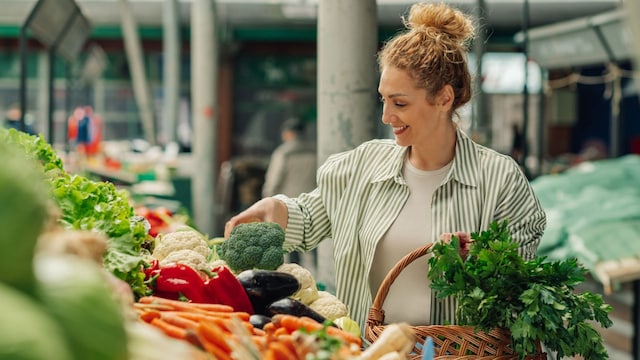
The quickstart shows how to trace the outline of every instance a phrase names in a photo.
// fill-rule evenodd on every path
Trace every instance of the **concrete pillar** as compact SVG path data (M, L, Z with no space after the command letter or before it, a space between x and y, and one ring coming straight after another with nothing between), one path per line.
M318 2L318 46L317 50L318 68L318 124L318 163L322 164L330 154L354 148L359 144L374 137L377 123L380 119L376 118L377 84L377 75L376 54L378 41L377 32L377 5L375 0L324 0ZM327 239L317 248L318 264L316 275L317 281L324 283L330 291L334 288L334 273L331 241Z
M37 101L37 107L31 115L35 117L35 123L31 125L39 132L43 134L50 144L55 144L55 139L52 138L49 132L49 113L48 111L50 103L49 94L49 84L50 68L49 63L50 59L48 50L38 51L38 76L37 80L38 84Z
M216 27L215 7L212 0L193 0L191 7L191 80L193 135L192 153L195 168L192 177L192 199L194 220L197 228L211 237L223 234L214 234L216 221L215 204L215 184L217 180L215 167L216 131L218 112L216 101L217 97L217 85L219 57Z
M636 87L640 93L640 72L636 70L640 68L640 24L635 17L630 14L640 14L640 1L625 1L624 3L626 16L625 16L624 20L631 30L631 34L630 38L632 38L634 59L633 58L635 73L634 78Z
M143 127L144 137L150 144L156 145L156 132L155 119L150 88L145 74L144 59L141 42L137 30L137 24L128 0L119 0L122 24L123 36L128 63L131 76L134 95Z
M163 99L162 119L163 129L161 136L166 142L171 142L176 141L176 127L178 115L178 107L180 92L180 53L181 43L180 39L179 6L177 0L165 0L163 11Z

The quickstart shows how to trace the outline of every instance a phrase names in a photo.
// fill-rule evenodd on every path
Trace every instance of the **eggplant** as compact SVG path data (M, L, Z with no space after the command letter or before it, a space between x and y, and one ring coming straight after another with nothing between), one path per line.
M308 317L313 319L320 323L324 323L328 319L303 303L295 299L289 298L283 298L270 304L267 308L267 312L268 316L273 316L279 314L287 314L296 316L301 317Z
M251 314L249 318L249 322L256 328L263 329L264 327L267 323L271 322L271 317L265 315L259 314Z
M246 270L237 275L236 277L245 290L252 304L255 313L270 316L267 312L267 307L272 303L277 300L291 296L300 289L300 283L294 276L288 273L272 270L255 269L253 270Z

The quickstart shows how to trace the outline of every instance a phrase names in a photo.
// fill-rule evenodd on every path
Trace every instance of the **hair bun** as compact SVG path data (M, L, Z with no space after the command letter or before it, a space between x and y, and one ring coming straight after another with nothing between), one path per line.
M432 29L429 31L437 31L448 36L452 40L460 44L465 43L472 38L475 31L474 25L471 19L461 11L443 4L437 4L417 3L411 6L408 19L404 19L404 23L407 28L416 30L423 29Z

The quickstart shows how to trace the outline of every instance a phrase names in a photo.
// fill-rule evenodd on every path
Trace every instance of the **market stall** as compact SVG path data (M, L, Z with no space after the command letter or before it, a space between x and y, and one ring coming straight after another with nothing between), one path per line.
M349 307L334 294L319 288L310 271L297 264L284 262L284 230L274 222L253 222L237 225L227 238L210 238L188 224L170 219L170 214L154 213L169 225L153 232L152 214L135 212L126 189L117 189L112 182L91 180L81 175L67 173L61 160L45 140L15 130L0 130L0 201L15 206L2 208L0 223L9 232L0 238L8 250L0 253L0 298L14 305L0 312L0 320L12 329L18 323L45 329L50 336L35 338L33 331L0 336L9 346L0 346L0 357L13 358L23 352L35 359L177 359L234 359L238 360L327 358L331 360L416 359L473 354L514 360L525 353L538 360L546 357L539 343L562 355L585 355L592 359L605 359L606 349L591 321L607 328L609 307L598 295L573 290L583 269L573 260L550 263L520 258L507 230L506 223L492 225L485 233L473 234L476 246L464 260L455 241L436 244L433 251L437 259L428 275L440 290L463 299L461 313L468 326L411 326L406 323L384 323L384 312L374 304L375 319L360 325L350 318ZM511 295L478 308L470 291L487 293L487 300L494 298L489 292L516 291ZM500 266L500 277L484 271L487 259L498 264L507 261L511 266ZM455 280L461 275L479 286L460 290ZM549 318L572 318L567 327L563 321L541 332ZM408 262L426 254L427 247L396 264L400 270ZM450 264L465 263L455 276L444 276L455 271ZM543 297L554 296L554 302L540 302L532 293ZM517 283L527 285L526 290L511 286ZM521 326L532 329L521 335ZM533 317L529 307L539 309Z
M560 258L576 257L585 264L606 295L622 292L626 284L632 284L632 356L637 359L640 346L640 307L640 270L637 259L640 254L633 241L640 227L637 188L639 163L633 147L636 115L628 110L633 102L637 103L637 92L632 81L633 73L629 64L633 57L634 46L624 10L617 10L594 16L532 29L529 34L529 51L532 59L548 73L556 73L552 79L547 76L545 84L554 116L564 118L558 120L582 130L584 144L580 153L560 155L546 170L551 174L538 177L532 183L548 215L548 225L538 251L539 255ZM579 99L581 89L585 101L599 101L584 106L585 111L579 111ZM580 122L581 116L591 116L589 121ZM555 134L552 139L546 138L546 142L559 141Z

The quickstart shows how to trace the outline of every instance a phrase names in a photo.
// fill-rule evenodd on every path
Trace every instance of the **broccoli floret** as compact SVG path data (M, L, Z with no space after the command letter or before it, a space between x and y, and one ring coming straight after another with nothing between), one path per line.
M277 223L267 222L251 222L237 225L231 232L228 239L221 244L219 248L219 255L221 259L225 260L230 269L236 273L246 270L255 269L275 270L284 263L284 252L282 248L284 241L284 231Z

